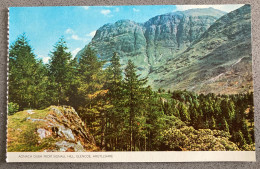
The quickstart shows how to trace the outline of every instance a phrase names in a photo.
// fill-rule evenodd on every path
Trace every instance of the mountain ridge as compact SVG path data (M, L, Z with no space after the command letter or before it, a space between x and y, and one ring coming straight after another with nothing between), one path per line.
M143 23L139 23L129 20L120 20L112 24L106 24L99 28L89 45L99 54L102 60L108 60L112 56L113 52L117 52L120 57L120 63L124 69L129 58L137 65L138 72L143 77L148 77L150 85L155 89L161 88L173 90L184 89L205 93L212 92L221 93L221 91L214 89L218 86L213 87L217 79L225 79L222 73L230 71L234 73L238 71L244 75L240 76L244 78L249 82L240 82L237 88L245 87L243 91L239 89L235 91L243 92L246 88L252 90L250 71L251 35L251 24L250 5L246 5L229 13L211 8L184 10L156 16ZM86 47L77 54L79 58ZM225 59L228 57L221 57L221 55L225 56L230 55L231 59ZM247 76L241 72L242 69L247 72ZM240 56L235 56L238 51ZM209 83L213 78L214 83ZM204 73L198 69L202 68ZM244 64L246 68L241 68ZM237 50L228 50L232 48ZM245 49L243 52L239 49Z
M97 30L95 35L89 45L98 52L102 60L108 60L112 56L113 52L117 52L121 58L121 64L125 67L128 59L132 59L138 67L138 73L142 74L143 77L147 76L152 69L167 60L164 58L171 57L168 53L174 54L180 52L190 44L196 37L200 35L219 17L225 13L212 8L208 9L205 9L200 9L174 12L153 17L143 23L139 23L129 20L120 20L112 24L110 23L104 25ZM193 27L194 29L189 27L193 20L201 20L202 26ZM86 47L85 46L76 56L78 59ZM212 15L205 15L205 11L211 10ZM158 17L161 22L159 26L154 24L154 22L158 21ZM200 12L203 16L197 16ZM196 12L196 16L191 15ZM180 23L179 28L176 24ZM185 31L184 31L180 28L185 28ZM186 38L179 38L180 36Z

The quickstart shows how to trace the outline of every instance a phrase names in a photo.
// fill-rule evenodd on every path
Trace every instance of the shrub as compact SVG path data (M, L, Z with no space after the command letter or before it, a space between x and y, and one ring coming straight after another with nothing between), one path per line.
M204 129L196 130L192 127L185 126L179 129L175 128L170 128L162 132L163 141L165 145L169 147L169 149L175 151L175 150L190 151L239 151L239 149L236 144L230 141L229 140L230 135L226 132L220 131L215 130L213 131L209 129ZM252 149L249 146L244 149Z
M8 104L8 115L12 115L16 113L16 111L17 113L19 109L19 105L16 103L11 102L9 103Z

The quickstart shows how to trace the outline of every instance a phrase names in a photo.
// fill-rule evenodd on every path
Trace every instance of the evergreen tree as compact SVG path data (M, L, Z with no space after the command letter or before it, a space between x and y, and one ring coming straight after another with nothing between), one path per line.
M250 143L251 145L252 141L248 127L245 117L242 121L242 124L241 131L243 134L244 138L249 145Z
M71 69L70 61L72 57L70 52L67 52L67 47L66 43L63 38L60 38L58 42L54 45L54 50L50 53L51 59L49 65L49 75L51 79L52 83L51 86L53 94L53 100L54 104L59 104L57 105L63 104L67 104L69 99L67 93L70 88L71 79L73 75L69 72L73 71Z
M250 106L249 112L248 115L249 122L251 123L251 128L253 126L254 118L254 113L253 106Z
M107 131L107 142L109 141L111 146L113 144L112 148L113 150L118 149L122 149L122 146L120 146L120 142L123 138L124 137L123 130L123 125L124 127L123 120L124 116L123 112L122 103L123 90L122 85L122 73L119 56L115 53L114 53L110 61L110 65L107 70L107 81L104 87L108 89L108 95L107 93L108 99L109 101L112 106L107 115L108 126Z
M108 90L104 88L105 78L105 74L102 69L105 62L99 60L95 51L88 46L84 52L79 60L78 73L79 80L78 95L79 106L78 110L81 117L85 122L97 141L98 146L104 149L106 144L105 142L106 122L107 110L111 107L105 98L106 98Z
M180 102L179 105L179 110L180 116L182 121L186 122L190 122L190 116L188 112L188 110L184 103Z
M18 104L20 109L21 110L25 108L39 108L48 105L45 100L46 98L45 92L46 90L46 86L45 82L47 79L46 75L46 70L45 65L35 59L35 55L29 43L25 34L19 36L17 40L11 45L9 53L9 102L12 102Z
M223 130L227 132L229 132L229 126L225 118L223 118L223 124L222 122L223 128Z
M124 96L125 106L125 110L127 114L125 118L127 118L126 121L128 121L129 145L129 147L130 151L135 150L135 145L137 137L138 131L137 132L138 124L136 121L137 117L141 115L142 111L143 101L143 91L142 86L146 83L146 79L139 79L139 75L136 74L136 67L131 60L129 60L126 68L125 69L124 89L125 91Z
M239 129L239 131L234 133L234 141L239 145L237 146L241 147L246 144L246 140L244 138L243 134Z

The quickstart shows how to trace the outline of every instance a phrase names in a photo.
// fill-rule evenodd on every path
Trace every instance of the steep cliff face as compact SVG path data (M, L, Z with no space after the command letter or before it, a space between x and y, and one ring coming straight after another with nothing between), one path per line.
M211 92L220 93L234 93L245 92L249 90L253 91L252 82L252 65L251 42L251 13L250 6L246 5L230 13L225 15L218 20L199 38L188 48L185 51L174 58L170 59L167 64L162 66L150 75L150 79L154 79L150 83L154 85L155 88L182 89L192 90L193 91L207 93Z
M198 38L221 16L225 14L224 12L216 10L212 8L206 9L195 9L189 10L182 12L176 12L158 16L152 18L144 24L145 30L145 35L147 42L147 54L150 62L153 66L162 65L170 58L174 58L177 54L183 52L186 48L190 46L192 42Z
M132 59L137 66L139 72L142 76L146 76L157 67L164 64L169 58L173 58L179 53L183 52L190 44L209 28L209 26L215 22L219 17L225 14L224 12L211 8L206 9L195 9L182 12L176 12L158 16L155 17L142 24L127 20L122 20L112 24L107 24L98 29L90 44L90 46L96 50L102 59L107 60L113 55L113 52L117 52L121 59L122 66L125 67L128 59ZM78 53L77 57L80 57L85 48Z
M95 144L95 141L93 137L89 132L84 123L80 118L73 108L67 107L52 106L44 110L26 110L15 114L8 117L8 124L7 147L7 151L10 152L49 152L69 152L67 151L76 152L96 151L98 149Z
M148 74L149 67L148 60L146 53L146 39L144 35L144 28L142 24L139 24L129 20L120 20L113 24L107 24L97 30L96 34L92 40L90 46L97 51L100 56L102 60L109 60L115 51L119 54L122 66L124 67L129 59L135 60L136 65L138 62L138 67L139 71L146 75Z

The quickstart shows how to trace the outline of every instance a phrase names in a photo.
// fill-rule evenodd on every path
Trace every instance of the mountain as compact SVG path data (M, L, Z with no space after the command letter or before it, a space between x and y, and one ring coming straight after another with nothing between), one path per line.
M153 17L144 23L138 23L128 20L121 20L111 24L106 24L97 30L95 35L89 45L97 51L101 59L108 60L113 54L113 52L117 52L120 57L122 66L125 67L128 59L132 59L138 67L139 73L144 77L159 66L163 65L169 58L173 58L189 47L191 43L203 34L217 19L225 14L225 12L211 8L205 9L193 9L185 11L179 11ZM79 57L86 48L85 46L75 57Z
M167 61L168 62L149 75L150 82L154 88L177 89L185 89L201 93L209 93L209 92L230 94L235 93L241 93L253 90L252 64L251 41L251 12L250 5L246 5L223 16L218 20L189 47L182 53Z
M69 152L67 151L75 152L79 152L94 151L99 149L95 146L95 141L93 137L89 132L84 123L80 118L77 113L72 107L64 106L63 107L57 106L52 106L44 110L27 110L15 113L15 114L8 117L8 133L7 138L8 146L7 148L8 152Z
M144 23L138 23L128 20L121 20L113 24L106 24L97 30L96 34L89 45L97 51L101 59L105 60L109 60L114 51L119 54L121 63L124 69L128 59L132 59L138 68L138 73L144 77L148 77L148 83L155 90L160 88L174 90L188 90L200 93L208 93L212 92L218 94L227 94L242 93L253 90L252 69L251 36L251 10L250 5L246 5L228 14L213 8L199 9L194 9L183 11L179 11L153 17ZM78 53L77 57L80 57L86 46Z

